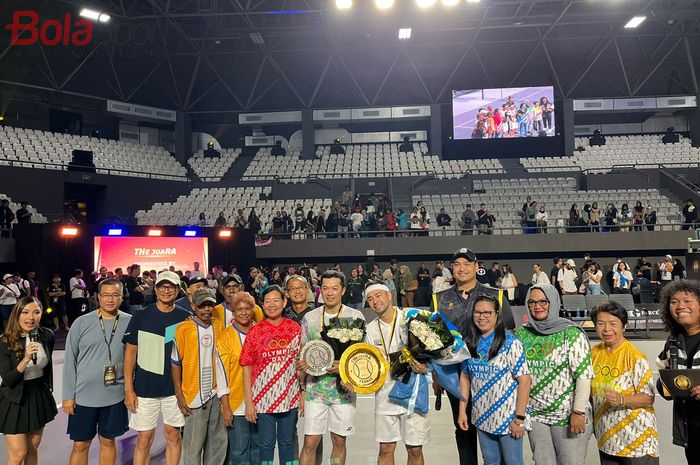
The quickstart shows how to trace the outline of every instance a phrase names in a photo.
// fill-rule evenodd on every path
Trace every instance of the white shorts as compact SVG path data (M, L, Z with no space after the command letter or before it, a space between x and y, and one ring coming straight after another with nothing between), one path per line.
M183 427L185 424L185 419L178 406L176 396L167 396L169 397L151 398L138 397L137 412L130 415L129 427L137 431L147 431L155 429L157 426L158 418L162 412L164 424L174 427Z
M392 443L401 440L408 446L423 446L428 444L430 440L430 420L426 415L415 413L410 416L408 414L394 415L387 415L375 414L375 441L382 443Z
M354 432L354 421L357 407L353 404L346 404L328 405L323 403L310 401L305 401L304 406L304 435L324 435L328 430L340 436L351 436Z

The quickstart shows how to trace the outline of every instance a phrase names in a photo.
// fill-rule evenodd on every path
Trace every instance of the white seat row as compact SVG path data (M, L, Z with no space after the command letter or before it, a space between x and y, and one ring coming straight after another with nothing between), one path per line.
M187 170L168 152L161 147L136 144L130 142L102 139L5 126L0 128L0 165L43 169L66 170L67 165L71 162L73 149L93 151L93 161L98 173L137 177L151 177L159 179L179 180L186 181Z
M27 209L32 215L31 219L31 223L38 223L42 224L44 223L48 223L48 219L43 215L39 213L36 208L29 204ZM0 193L0 200L9 200L9 207L16 217L17 210L20 209L20 204L13 201L10 196L2 193ZM14 223L17 223L17 218L15 218Z
M203 150L199 150L189 158L188 163L198 177L205 182L219 182L223 176L227 173L242 151L239 147L220 150L220 157L205 157Z

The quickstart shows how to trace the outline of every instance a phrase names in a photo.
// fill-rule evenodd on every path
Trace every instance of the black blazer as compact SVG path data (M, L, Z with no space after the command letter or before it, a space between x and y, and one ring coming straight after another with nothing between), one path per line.
M0 376L2 379L0 386L0 396L5 397L18 405L22 399L24 374L17 371L17 367L21 361L24 355L24 342L21 343L22 349L21 353L11 352L5 342L0 339ZM39 341L42 345L48 357L48 364L44 369L44 374L42 378L47 387L51 392L53 389L53 378L52 357L55 341L54 333L49 329L40 327L38 330Z

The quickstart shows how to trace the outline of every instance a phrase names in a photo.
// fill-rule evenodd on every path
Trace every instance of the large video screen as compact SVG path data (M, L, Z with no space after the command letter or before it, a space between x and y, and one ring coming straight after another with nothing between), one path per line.
M176 270L192 270L193 262L200 262L200 270L208 270L208 239L201 237L188 238L182 237L117 237L99 236L94 238L94 265L96 270L103 266L110 270L120 267L124 269L135 263L140 264L143 270L149 270L153 269L159 271L174 266Z
M543 137L555 136L554 91L552 86L543 86L539 87L527 87L472 90L453 90L453 131L454 139L485 139Z

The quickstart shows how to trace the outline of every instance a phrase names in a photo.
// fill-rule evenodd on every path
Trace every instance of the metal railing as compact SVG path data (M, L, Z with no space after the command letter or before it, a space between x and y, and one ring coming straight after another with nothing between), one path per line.
M60 164L40 161L34 161L2 160L0 166L8 166L17 168L34 169L47 169L51 171L58 171L89 175L90 174L110 175L134 177L145 179L174 180L188 182L192 180L186 175L165 174L154 172L142 172L136 173L132 171L110 168L105 168L94 166ZM68 171L72 167L94 170L96 171ZM23 166L23 164L30 164L34 166ZM57 167L53 169L47 167Z

